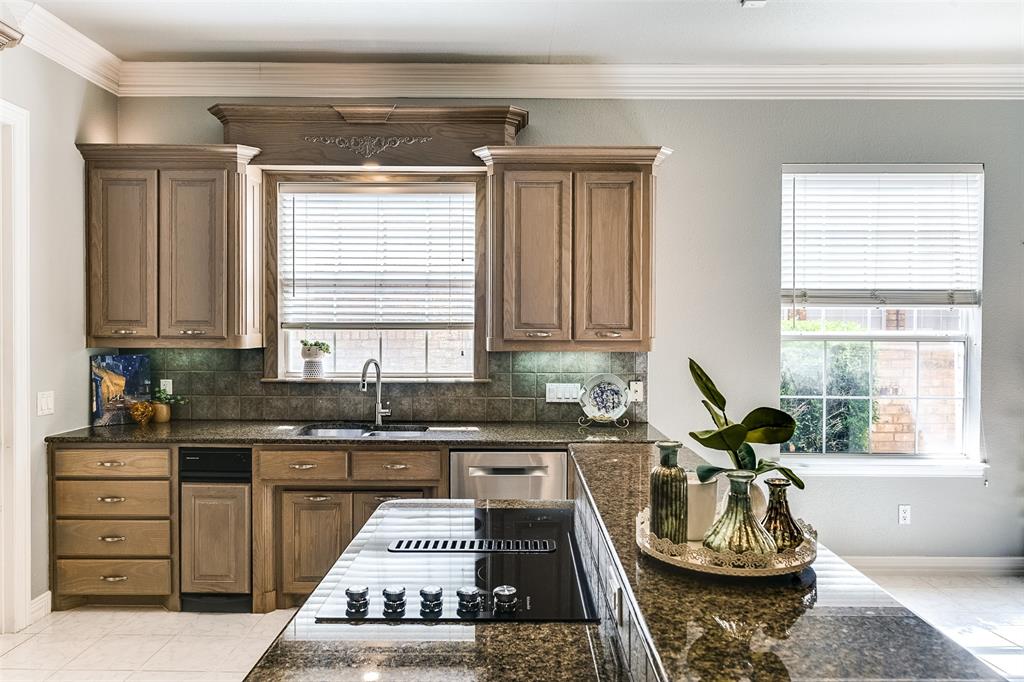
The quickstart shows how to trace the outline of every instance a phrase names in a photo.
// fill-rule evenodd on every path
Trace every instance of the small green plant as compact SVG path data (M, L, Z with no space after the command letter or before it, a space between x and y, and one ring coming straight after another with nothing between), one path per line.
M332 351L330 345L323 341L312 341L304 339L301 342L303 348L312 348L319 349L323 354L328 354Z
M178 404L184 404L188 402L187 398L180 395L169 393L164 388L158 388L154 390L153 395L152 402L171 405Z
M691 357L688 365L694 382L704 398L701 402L709 413L715 425L714 429L689 432L690 436L706 447L727 452L733 465L732 469L707 465L699 465L696 471L700 481L705 482L722 473L733 470L748 470L758 476L771 471L777 471L800 489L804 489L804 483L793 471L769 459L759 460L751 444L779 444L788 441L793 435L796 425L794 418L784 411L769 407L756 407L738 423L730 421L726 412L726 400L709 376Z

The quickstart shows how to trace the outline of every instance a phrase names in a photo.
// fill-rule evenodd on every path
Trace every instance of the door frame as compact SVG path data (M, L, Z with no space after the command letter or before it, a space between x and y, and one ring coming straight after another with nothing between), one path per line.
M31 385L30 381L29 198L29 112L0 98L0 445L2 452L0 459L0 633L15 632L29 625L31 598Z

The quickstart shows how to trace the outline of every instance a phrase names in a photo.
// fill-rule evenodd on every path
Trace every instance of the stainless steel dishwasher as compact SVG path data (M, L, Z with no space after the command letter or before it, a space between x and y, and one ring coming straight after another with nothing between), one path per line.
M542 451L520 450L516 451L451 451L450 456L450 496L456 499L511 499L558 500L567 498L567 453L563 451Z

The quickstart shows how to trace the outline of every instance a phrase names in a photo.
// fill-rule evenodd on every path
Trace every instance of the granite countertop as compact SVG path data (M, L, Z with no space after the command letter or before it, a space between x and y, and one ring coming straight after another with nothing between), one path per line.
M822 546L815 564L799 576L753 582L695 574L660 563L640 554L635 542L635 517L648 503L648 474L657 456L657 448L642 445L582 444L570 447L585 489L580 493L591 498L614 549L642 618L639 629L647 632L666 678L674 680L947 680L1002 679L965 650L909 611L856 569ZM704 461L691 451L681 451L680 464L689 469Z
M563 445L574 442L603 441L626 443L651 443L665 438L658 430L646 423L638 423L623 429L601 426L582 427L575 423L506 423L502 422L422 423L434 429L413 438L366 438L344 439L303 436L296 433L301 426L317 422L236 421L207 421L195 420L153 424L143 428L134 424L98 427L88 427L49 436L45 440L51 443L149 443L298 444L369 445L382 443L416 445L432 444L526 446ZM448 427L459 430L444 430Z

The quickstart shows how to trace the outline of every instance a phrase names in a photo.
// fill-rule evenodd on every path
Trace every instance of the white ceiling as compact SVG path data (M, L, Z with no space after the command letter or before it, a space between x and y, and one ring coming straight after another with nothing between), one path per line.
M741 8L739 0L574 0L484 0L437 2L429 0L218 0L41 0L37 3L126 61L231 61L474 62L647 64L991 64L1024 62L1024 0L769 0L766 8Z

